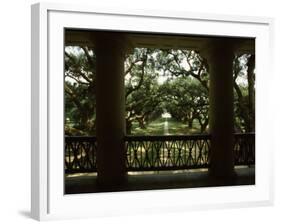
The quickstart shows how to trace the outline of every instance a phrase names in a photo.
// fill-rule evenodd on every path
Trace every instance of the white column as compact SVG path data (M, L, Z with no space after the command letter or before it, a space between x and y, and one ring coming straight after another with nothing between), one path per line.
M126 181L126 155L124 142L125 128L125 106L124 73L125 39L122 33L99 32L95 37L97 63L96 96L96 101L97 105L96 112L97 128L96 126L97 146L97 163L98 183L102 190L105 189L114 189Z
M210 174L215 177L232 177L235 175L234 170L234 111L233 74L233 61L234 57L233 48L233 39L219 38L214 40L210 44L211 46L208 52L208 57L210 77L210 90L209 94L210 108L210 126L211 142L210 165Z

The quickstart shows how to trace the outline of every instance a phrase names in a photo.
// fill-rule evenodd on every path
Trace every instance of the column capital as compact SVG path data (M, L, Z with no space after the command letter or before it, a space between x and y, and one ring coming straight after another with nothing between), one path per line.
M231 37L219 37L217 38L212 38L206 42L204 46L203 45L199 52L201 56L210 61L213 57L213 52L219 50L224 51L228 49L229 50L234 54L232 55L238 54L236 55L249 54L254 54L255 52L255 40L253 39L229 38Z
M133 46L129 39L127 34L120 32L100 31L99 32L95 32L92 37L93 40L96 48L100 48L103 50L109 50L107 49L113 50L115 49L116 50L120 53L124 55L128 52L130 52Z
M214 55L215 54L219 51L225 52L226 50L234 55L235 50L239 44L239 40L237 40L233 38L222 37L220 38L213 38L208 41L202 48L200 51L200 55L209 61L213 60L214 58L215 60Z

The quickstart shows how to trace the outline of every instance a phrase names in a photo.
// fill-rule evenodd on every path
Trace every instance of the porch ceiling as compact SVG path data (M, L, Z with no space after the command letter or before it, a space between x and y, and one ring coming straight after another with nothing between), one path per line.
M208 36L182 35L160 34L138 33L126 33L126 38L130 46L134 48L135 47L153 48L164 49L184 49L200 51L208 49L208 46L215 37ZM65 46L85 46L94 47L94 35L100 31L92 31L70 30L65 31ZM236 48L236 52L241 53L255 53L255 42L254 38L237 38L239 43Z

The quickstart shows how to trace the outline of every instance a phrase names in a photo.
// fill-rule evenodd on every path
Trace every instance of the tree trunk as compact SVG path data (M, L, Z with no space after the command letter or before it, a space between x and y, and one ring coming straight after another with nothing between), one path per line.
M203 123L201 125L201 131L200 129L201 133L207 132L206 131L206 129L208 125L208 119Z
M132 122L126 119L126 134L129 135L131 134L132 124Z
M255 56L253 55L250 56L248 63L248 72L247 76L248 80L248 88L249 112L249 131L254 132L255 130L255 97L254 82L254 78L255 60Z
M191 129L192 129L193 125L193 119L189 119L188 122L188 128Z
M143 118L139 118L138 121L139 122L139 126L141 129L145 129L146 128L144 123L144 119Z

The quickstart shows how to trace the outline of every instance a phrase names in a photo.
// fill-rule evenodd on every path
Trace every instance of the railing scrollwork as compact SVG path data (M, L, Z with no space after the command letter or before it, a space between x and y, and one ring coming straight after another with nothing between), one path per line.
M211 135L182 135L174 136L170 135L168 136L126 136L124 140L126 149L126 159L127 171L148 171L171 170L191 169L200 168L208 168L209 166L210 145ZM96 159L97 151L97 141L96 137L75 137L65 136L65 169L66 173L88 172L97 172L97 167ZM235 134L234 157L235 161L235 165L255 165L255 133L246 133L244 134Z

